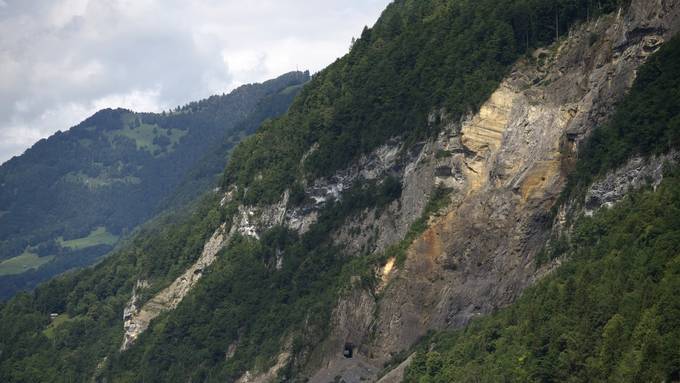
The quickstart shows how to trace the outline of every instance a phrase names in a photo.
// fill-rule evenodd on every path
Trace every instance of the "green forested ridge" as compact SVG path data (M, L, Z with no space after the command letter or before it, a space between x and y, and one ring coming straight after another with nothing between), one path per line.
M424 342L421 347L433 347L419 351L407 374L407 382L563 382L672 382L680 380L680 218L680 169L674 165L665 168L665 179L656 190L645 190L633 193L610 210L602 209L591 218L581 217L576 221L571 238L545 253L544 257L565 257L565 263L552 275L526 291L515 304L487 318L474 321L464 330L438 334ZM680 38L673 38L641 68L635 84L607 125L596 129L582 151L565 197L582 196L583 190L599 175L622 164L631 156L663 153L679 146Z
M399 0L388 6L374 27L365 29L348 54L315 76L285 116L267 124L237 148L224 176L223 185L235 184L241 187L243 201L250 203L267 203L279 199L282 192L295 178L327 175L344 166L359 153L367 152L385 142L388 137L403 136L408 143L424 138L436 132L437 124L427 125L427 113L445 108L449 119L455 120L465 113L476 109L495 89L514 61L532 47L550 43L556 36L556 20L560 34L565 34L570 26L580 20L613 10L628 1L554 0ZM315 142L319 146L307 158L301 167L300 160Z
M112 248L116 241L80 241L81 247L62 246L70 241L86 238L94 230L102 228L112 234L111 238L123 236L149 217L165 208L178 206L189 201L215 185L218 175L224 168L229 151L245 136L254 132L262 121L285 112L302 84L309 78L305 73L294 72L265 83L241 87L228 95L216 96L178 108L169 114L135 113L121 109L101 111L65 133L58 133L46 140L42 140L24 154L9 161L0 168L0 260L16 257L26 252L36 253L47 260L40 268L16 275L0 277L0 299L5 299L21 289L34 287L36 283L71 268L91 264Z
M255 132L265 120L284 114L309 78L308 73L302 73L298 80L289 82L290 86L284 87L280 91L271 93L265 96L257 103L252 111L234 127L235 134L219 141L211 148L207 152L189 172L169 198L161 204L160 209L166 209L182 205L209 188L217 186L219 175L223 172L227 162L225 155L245 137ZM281 89L278 85L275 89Z

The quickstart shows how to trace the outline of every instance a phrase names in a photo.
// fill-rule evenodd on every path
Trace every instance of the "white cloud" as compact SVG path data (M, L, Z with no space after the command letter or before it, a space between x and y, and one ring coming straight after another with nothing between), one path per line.
M139 90L134 90L126 94L111 94L96 100L92 102L92 109L96 111L101 109L113 106L129 109L134 109L146 111L157 111L161 109L163 105L160 99L161 94L160 87L155 89Z
M359 34L364 25L371 25L390 0L252 0L207 0L196 2L175 0L0 0L0 162L20 153L38 139L73 126L101 107L122 107L143 111L159 111L218 93L226 92L240 84L265 80L297 68L318 71L346 52L352 37Z
M84 16L88 4L88 0L63 0L54 3L49 13L48 20L47 20L51 25L59 28L64 26L73 20L73 18L80 16Z

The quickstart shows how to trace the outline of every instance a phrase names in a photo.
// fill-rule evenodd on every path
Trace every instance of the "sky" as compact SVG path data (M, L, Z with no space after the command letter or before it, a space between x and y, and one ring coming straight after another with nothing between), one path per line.
M0 163L22 153L35 142L60 130L65 131L100 109L122 107L137 111L157 112L216 94L226 93L242 84L264 81L296 69L317 72L348 51L352 37L358 37L365 25L372 26L390 0L32 0L0 0Z

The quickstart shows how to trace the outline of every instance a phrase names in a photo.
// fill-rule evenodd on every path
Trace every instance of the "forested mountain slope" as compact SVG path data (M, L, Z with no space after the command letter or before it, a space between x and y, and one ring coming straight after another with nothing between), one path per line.
M680 39L676 37L642 67L631 92L618 107L610 122L596 129L583 149L563 199L577 201L578 207L597 210L593 216L575 213L569 228L556 231L557 236L539 257L539 264L558 260L564 263L552 275L528 290L515 304L487 318L473 321L465 330L440 334L424 341L407 374L407 382L448 382L489 381L527 382L531 381L612 382L674 382L680 379L680 176L678 149L680 145Z
M11 159L0 167L0 285L0 299L9 297L19 289L32 288L37 283L68 269L90 265L113 248L119 238L130 232L139 224L165 208L180 205L203 193L214 184L216 175L223 170L230 149L267 119L284 113L308 76L304 73L290 73L277 79L261 84L243 86L228 95L216 96L162 114L136 113L125 110L102 110L70 130L40 141L22 155Z
M587 1L513 0L400 0L390 5L373 28L367 28L348 54L312 78L283 117L267 122L235 149L223 175L221 192L208 194L193 211L144 227L128 244L94 268L58 278L4 304L0 311L0 379L5 381L198 382L262 382L279 381L338 382L422 380L444 381L473 375L476 367L489 382L500 376L548 380L571 372L568 358L549 352L534 355L532 333L506 348L527 357L504 359L474 337L487 322L473 322L468 339L459 333L438 335L442 345L427 341L428 332L462 328L472 320L511 305L531 284L560 280L560 263L581 260L621 239L621 245L647 252L646 243L634 243L624 230L642 219L612 210L591 219L612 229L592 235L572 220L605 204L615 204L631 186L657 185L659 192L637 208L668 209L659 220L674 216L673 174L658 171L666 156L647 161L646 154L664 154L675 143L675 134L656 123L649 133L665 139L640 148L635 146L645 134L616 141L616 156L602 155L602 139L618 129L598 130L610 121L627 120L644 127L647 113L661 113L674 126L673 98L663 93L667 104L648 103L645 113L613 114L618 104L650 99L639 94L646 81L654 82L654 63L668 63L665 52L655 53L680 30L679 0ZM521 313L527 301L538 314L552 312L549 300L533 301L531 288L514 311ZM649 371L674 378L672 354ZM565 235L578 229L594 248L581 249ZM610 182L607 164L616 164L640 154ZM655 224L645 238L655 239L655 227L673 237L674 220ZM623 335L636 319L630 317L612 326ZM557 337L556 347L593 346ZM460 355L451 336L472 345ZM602 370L578 370L595 379ZM591 317L602 318L616 310L612 307ZM488 318L492 326L511 314ZM510 363L529 363L524 372ZM501 365L484 365L498 355ZM654 297L667 297L665 284ZM641 85L633 87L639 70ZM421 353L409 355L420 343ZM529 322L549 327L553 322Z

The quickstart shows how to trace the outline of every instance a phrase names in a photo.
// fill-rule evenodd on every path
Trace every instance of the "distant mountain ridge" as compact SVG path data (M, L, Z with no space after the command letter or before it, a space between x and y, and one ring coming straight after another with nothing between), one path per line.
M0 299L9 297L19 289L32 287L38 282L71 268L91 264L114 247L117 240L163 208L176 207L191 200L206 190L226 164L227 155L233 146L256 129L262 121L284 113L310 75L306 72L292 72L261 84L245 85L226 95L215 96L161 113L137 113L123 109L103 109L69 130L39 141L22 155L13 158L0 166L0 283Z

